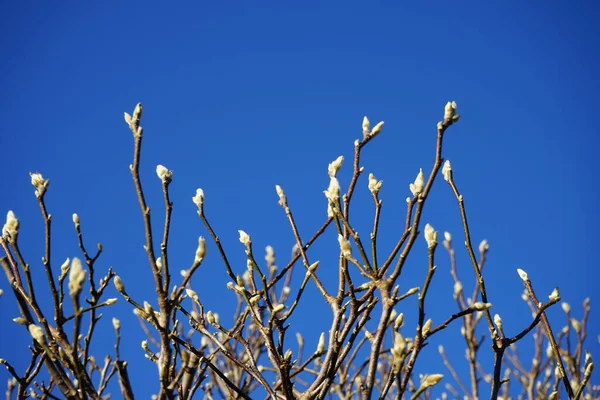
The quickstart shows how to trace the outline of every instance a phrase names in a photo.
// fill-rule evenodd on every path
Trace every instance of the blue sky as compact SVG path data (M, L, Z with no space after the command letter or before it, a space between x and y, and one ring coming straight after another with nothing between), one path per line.
M0 143L5 174L0 175L0 213L13 210L21 222L20 241L34 273L42 279L43 227L27 172L39 171L52 181L46 202L53 216L54 262L56 269L66 257L80 256L70 214L78 212L88 247L100 241L106 249L97 266L101 271L112 265L137 300L152 300L152 280L143 249L143 226L129 172L133 143L122 115L140 101L145 104L142 178L157 227L163 214L159 180L154 171L159 162L175 172L170 195L175 204L171 244L171 264L189 267L199 235L208 236L190 199L198 186L206 193L206 212L239 272L245 269L243 249L236 232L240 228L251 234L258 253L267 244L274 245L280 265L287 263L293 240L273 187L283 185L304 238L310 237L326 218L327 164L341 154L350 160L363 116L386 122L383 133L366 148L361 165L385 182L380 197L384 199L381 253L389 251L397 238L409 186L419 169L431 170L436 126L447 100L457 100L461 121L447 133L443 157L450 159L467 205L475 244L486 237L491 246L485 276L493 309L505 319L505 329L514 334L527 324L531 314L520 298L523 287L515 268L526 269L541 298L558 285L579 318L584 297L591 296L592 310L588 348L600 359L597 337L600 327L594 311L598 278L595 234L599 221L596 158L600 82L596 73L600 51L597 1L427 2L197 2L190 6L153 2L69 2L57 3L5 2L0 5L0 75ZM105 313L96 357L111 349L113 338L110 317L121 317L132 379L142 399L157 389L143 383L157 372L138 347L143 335L128 306L122 301ZM228 278L211 242L206 260L193 283L204 303L224 316L234 297L225 287ZM17 314L5 280L0 280L5 295L0 298L0 356L24 368L23 352L30 340L11 321ZM439 230L453 232L460 250L460 218L450 190L440 178L427 205L423 219ZM308 348L329 325L329 310L312 286L290 329L305 331ZM440 246L438 269L428 300L430 317L439 321L455 310L447 257ZM460 340L457 325L435 340L416 365L418 373L446 372L434 348ZM426 245L419 238L400 283L403 288L422 285L426 270ZM322 261L321 273L332 285L338 244L331 229L311 256ZM354 215L363 237L368 237L373 211L367 195L365 176L359 183ZM473 281L465 252L459 252L459 271L467 288ZM556 331L566 322L558 306L548 313ZM458 365L464 361L462 343L447 352ZM415 318L416 303L408 301L398 309ZM343 188L349 183L350 162L339 173ZM42 292L43 279L35 281Z

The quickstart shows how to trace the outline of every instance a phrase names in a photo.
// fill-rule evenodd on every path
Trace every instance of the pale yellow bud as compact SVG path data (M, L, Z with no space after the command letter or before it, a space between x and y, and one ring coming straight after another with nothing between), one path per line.
M410 190L414 197L421 193L424 187L424 175L422 170L421 168L414 182L415 183L410 184L409 187Z
M186 289L186 292L187 296L191 298L194 302L198 303L199 301L198 295L197 294L194 290L190 289Z
M195 263L200 263L203 259L205 255L206 249L205 239L201 236L200 236L198 240L198 245L195 256Z
M566 302L562 302L561 305L562 308L565 313L570 313L571 309L570 305Z
M561 300L560 299L560 294L558 288L554 288L550 295L549 296L549 300L553 302Z
M477 302L472 305L472 308L477 311L483 311L488 309L492 307L492 304L490 303Z
M428 247L428 248L432 248L436 246L437 244L437 233L434 229L430 224L426 224L426 225L424 229L424 234Z
M49 181L43 178L43 176L39 173L30 173L31 180L31 184L37 189L35 193L38 198L46 189Z
M422 334L425 335L429 332L432 326L432 319L428 319L423 326L422 330Z
M384 181L378 181L372 173L369 174L368 188L370 192L374 195L378 194L382 186L383 182Z
M272 246L268 245L265 249L266 253L265 257L265 261L270 265L274 264L275 262L275 254L274 250Z
M373 137L374 137L380 133L383 127L384 123L384 121L381 121L375 125L371 131L370 135L368 136Z
M42 328L34 324L30 324L28 327L29 332L33 339L40 344L44 344L46 340L44 334L44 332Z
M81 262L79 258L75 257L72 262L69 275L69 283L68 285L69 289L69 293L71 296L75 296L79 294L83 287L83 283L85 279L85 270L83 270Z
M452 175L452 168L449 160L446 160L444 163L442 170L442 174L445 181L450 182Z
M455 101L450 102L450 101L446 104L444 112L444 120L447 121L452 119L453 121L458 119L457 118L455 120L455 117L459 116L456 114L457 105Z
M498 328L498 329L502 329L502 320L499 314L495 314L494 317L494 322Z
M196 195L192 197L193 203L200 207L202 206L204 199L204 193L202 189L198 188L196 191Z
M80 219L78 215L79 214L74 213L72 216L73 223L77 226L80 225Z
M369 134L370 136L370 123L369 119L365 116L362 123L363 135L366 138Z
M316 353L320 354L321 353L325 350L325 336L324 332L320 335L317 347Z
M428 388L433 386L437 384L442 379L444 375L440 374L432 374L430 375L426 375L422 377L421 382L421 388Z
M349 240L344 237L343 235L339 234L338 235L338 240L342 254L346 257L351 256L351 246Z
M400 358L402 355L406 347L406 341L403 337L399 332L394 332L394 339L393 346L390 350L394 358Z
M485 239L481 241L479 245L479 252L485 254L489 249L489 245L487 241Z
M172 177L173 171L169 171L165 166L159 164L156 168L156 173L160 180L164 183L170 181Z
M251 242L251 238L250 237L246 232L242 230L238 230L239 235L239 239L241 243L245 245L246 247L250 246Z
M209 323L213 325L217 324L216 323L216 319L213 312L212 311L208 311L206 314L206 318Z
M299 347L303 347L304 346L304 342L302 334L298 332L297 334L296 332L296 337L298 344Z
M15 215L11 209L7 213L6 222L3 227L2 232L2 236L8 236L10 243L14 243L18 235L19 223L18 219L16 219Z
M150 303L146 301L145 300L143 304L144 308L144 311L148 314L152 315L154 312L154 310Z
M343 156L340 156L333 161L328 165L328 176L331 177L335 177L337 173L341 168L343 164L344 158Z
M402 313L400 313L396 319L394 323L394 329L396 330L400 329L403 325L404 321L404 314Z
M523 281L527 281L528 280L528 276L526 272L525 271L521 269L517 269L517 271L520 277Z
M119 276L115 276L113 280L114 285L117 290L118 291L122 294L126 293L125 292L125 288L120 277Z
M279 203L282 207L283 206L286 204L287 200L285 193L281 187L282 186L276 185L276 191L279 198Z
M461 282L460 281L456 281L454 284L454 297L455 299L458 298L458 297L463 290L463 286Z
M106 300L105 303L108 306L114 305L117 301L117 298L110 298Z
M120 320L116 318L112 318L112 323L115 330L119 330L120 328Z
M275 314L285 309L287 307L283 304L280 303L273 306L273 314Z
M335 176L334 177L330 177L330 183L327 190L323 192L330 203L331 202L336 203L340 196L340 186L339 182Z

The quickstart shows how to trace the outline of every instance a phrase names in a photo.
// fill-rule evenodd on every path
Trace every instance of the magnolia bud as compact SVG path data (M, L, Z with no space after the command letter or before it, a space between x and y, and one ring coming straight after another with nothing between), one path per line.
M239 235L239 239L241 243L248 247L251 243L251 239L249 235L245 232L242 230L238 230Z
M421 168L414 182L415 183L410 184L409 187L410 190L414 197L421 193L424 187L424 175L422 170Z
M426 224L426 225L424 229L424 234L428 247L428 248L432 248L436 246L437 244L437 233L434 229L430 224Z
M449 160L446 160L444 163L442 170L442 174L445 181L450 182L450 181L452 177L452 168Z
M203 203L204 199L204 193L202 189L198 188L196 191L196 194L192 199L194 203L195 204L199 207L201 207Z

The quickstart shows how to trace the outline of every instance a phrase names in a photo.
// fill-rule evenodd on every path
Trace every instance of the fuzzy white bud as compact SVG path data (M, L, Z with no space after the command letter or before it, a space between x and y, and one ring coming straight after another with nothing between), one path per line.
M451 164L449 160L446 160L443 165L442 172L443 177L445 181L450 182L452 175L452 169Z
M206 314L206 318L209 323L213 325L217 324L216 323L216 320L215 315L212 311L208 311Z
M421 168L414 182L409 185L409 188L414 197L421 193L424 187L424 174Z
M517 269L517 271L520 277L523 281L527 281L528 280L528 276L526 272L525 271L521 269Z
M29 332L33 339L40 344L44 344L46 340L45 339L44 332L42 328L34 324L30 324L28 327Z
M316 351L316 353L322 353L325 349L325 336L324 332L320 335Z
M297 332L296 335L296 337L298 344L299 347L303 347L304 345L304 341L303 337L301 333Z
M269 265L273 265L275 262L275 254L274 250L272 246L268 245L267 247L266 245L265 252L266 250L265 260Z
M275 314L285 309L287 307L284 304L280 303L279 304L275 304L273 307L272 313Z
M438 234L430 224L426 224L425 228L424 229L424 235L429 249L430 248L435 247L437 244L437 234Z
M6 222L2 229L2 236L4 237L8 236L10 239L11 244L16 240L18 233L19 226L19 222L12 210L9 210L7 213Z
M375 125L371 131L370 135L368 136L373 137L374 137L380 133L384 125L384 121L381 121Z
M442 379L444 375L440 374L433 374L429 375L426 375L421 378L421 388L428 388L433 386L437 384Z
M195 254L195 258L194 262L196 263L200 263L203 259L205 255L206 251L206 247L205 240L201 235L198 240L198 246Z
M369 119L365 116L363 119L362 125L363 135L365 138L369 136L370 134L370 123Z
M403 325L404 321L404 314L402 313L401 312L395 320L394 325L394 329L396 330L400 329Z
M247 247L250 246L251 242L251 238L250 237L246 232L242 230L238 230L239 236L239 241Z
M346 257L351 256L351 245L348 239L346 239L343 235L339 234L338 235L338 240L342 254Z
M382 186L383 182L384 181L379 181L375 178L374 174L370 173L369 175L368 186L369 191L374 195L378 194Z
M196 195L192 197L193 203L196 204L197 207L201 207L203 205L204 199L204 193L202 189L198 188L196 191Z
M120 320L116 318L112 318L112 323L115 330L119 330L120 328Z
M444 114L444 120L447 121L451 120L455 121L458 120L458 116L456 113L457 105L455 101L449 102L451 101L448 101L445 107Z
M422 334L425 335L429 332L432 326L432 319L428 319L423 326L422 330Z
M49 180L43 178L41 174L39 173L30 173L31 180L31 184L36 188L35 194L36 198L38 198L42 195L43 195L47 188L49 183Z
M390 350L393 356L397 359L401 357L406 347L406 341L402 335L398 332L394 332L394 337L393 346Z
M561 305L562 308L565 313L570 313L571 309L570 305L566 302L562 302Z
M338 179L335 177L330 177L330 183L327 190L324 193L326 197L329 201L330 202L336 203L340 196L340 185Z
M494 322L498 328L498 329L502 329L502 320L499 314L495 314L494 317Z
M460 281L456 281L454 284L454 297L455 299L458 298L458 297L463 290L463 286L461 282Z
M479 245L479 252L485 254L489 249L489 245L487 240L485 239L481 241Z
M472 306L473 309L477 311L484 311L492 307L492 303L475 302Z
M554 288L550 295L549 296L549 300L553 302L560 300L560 294L558 288Z
M69 294L72 296L77 296L81 292L85 278L86 271L82 269L82 264L79 258L75 257L72 261L69 276L69 281L68 285L69 289Z
M279 198L279 203L282 207L286 204L287 200L285 193L281 187L282 186L276 185L275 188L276 188L276 192Z
M118 275L114 277L113 282L116 289L122 294L126 293L125 292L125 288L123 283L120 277Z
M119 299L115 298L110 298L105 301L105 305L109 306L114 305L117 301Z
M73 213L72 218L73 222L76 226L80 225L80 219L78 215L79 214Z
M160 180L164 183L170 181L172 177L173 171L169 171L165 166L159 164L156 168L156 173Z
M344 158L343 156L340 156L337 158L328 165L328 176L331 177L335 177L337 173L341 168L343 164Z
M194 290L190 289L186 289L186 292L187 296L191 298L194 302L198 303L199 301L198 295L197 294Z

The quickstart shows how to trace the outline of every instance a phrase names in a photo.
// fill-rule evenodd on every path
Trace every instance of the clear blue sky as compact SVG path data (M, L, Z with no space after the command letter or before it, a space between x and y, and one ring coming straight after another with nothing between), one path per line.
M361 165L385 182L381 194L384 201L381 253L388 251L396 240L409 187L419 168L431 170L436 126L447 100L456 100L462 120L448 131L443 157L450 159L468 207L475 244L486 237L491 245L485 276L493 310L503 316L507 332L514 334L527 324L531 314L520 298L522 285L515 268L525 268L543 299L557 284L579 318L584 297L592 297L589 347L599 360L597 304L598 274L596 227L600 224L597 163L599 94L598 63L600 56L599 2L583 1L332 2L196 2L192 5L151 2L3 2L0 6L0 141L4 174L0 174L0 214L12 209L21 221L20 241L35 275L42 279L43 228L27 172L39 171L52 182L46 200L53 217L55 247L52 262L57 269L66 257L80 256L70 214L78 212L88 247L100 241L106 250L97 265L100 272L113 265L134 297L140 301L153 299L152 279L143 250L143 227L128 168L132 154L132 137L121 116L139 101L145 103L142 178L157 227L163 215L160 185L154 171L159 162L175 172L171 195L175 204L171 244L171 262L176 270L190 266L199 235L208 236L190 199L198 186L206 191L206 212L239 272L246 266L237 228L251 233L257 253L269 243L275 247L280 265L287 263L293 239L273 187L282 184L306 239L325 221L327 164L341 154L350 159L364 114L374 122L385 120L384 132L367 148ZM142 331L122 298L114 308L105 310L96 355L99 359L114 343L110 317L121 317L125 347L123 351L141 399L155 391L156 368L141 354ZM234 296L226 288L227 276L210 240L207 259L193 282L204 304L225 316ZM10 320L18 315L5 279L0 279L5 295L0 298L0 354L22 370L28 336ZM439 179L423 217L439 231L452 231L461 250L459 211L448 187ZM455 310L447 257L440 246L437 274L429 297L429 316L438 322ZM319 297L311 297L292 322L291 332L303 329L309 349L329 326L329 309ZM435 339L417 364L416 373L446 372L436 351L438 343L458 344L447 352L457 365L464 361L457 325ZM425 242L419 239L400 283L403 288L422 285L426 266ZM333 229L311 256L322 260L321 273L331 286L338 252ZM361 181L354 215L363 237L368 237L373 210L366 197L366 175ZM459 253L459 270L466 288L473 282L466 254ZM558 306L549 313L557 331L565 322ZM416 302L408 301L398 308L415 319ZM347 162L340 175L343 188L348 184L351 165ZM9 376L2 368L0 383Z

